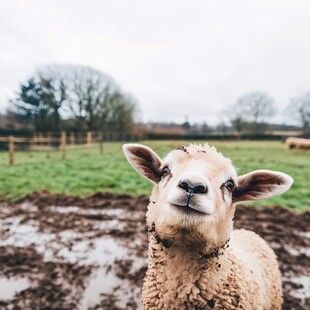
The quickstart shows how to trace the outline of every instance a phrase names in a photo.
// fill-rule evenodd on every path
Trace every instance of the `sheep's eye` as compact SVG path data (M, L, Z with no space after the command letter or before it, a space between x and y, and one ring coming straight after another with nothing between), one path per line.
M234 187L235 189L235 184L233 180L229 179L231 180L229 180L224 183L224 185L229 191L233 191Z
M169 167L165 166L162 170L161 175L164 176L170 173L170 171Z

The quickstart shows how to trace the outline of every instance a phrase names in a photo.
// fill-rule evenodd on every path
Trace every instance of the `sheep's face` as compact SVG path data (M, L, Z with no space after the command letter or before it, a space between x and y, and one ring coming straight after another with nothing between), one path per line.
M237 178L236 171L230 160L226 158L213 147L209 146L193 145L186 147L181 147L169 153L167 157L162 160L148 147L135 144L126 144L123 148L127 158L140 174L152 181L155 185L150 200L147 216L148 228L155 230L159 237L175 244L208 244L212 247L222 244L228 239L232 229L234 210L234 202L246 200L266 198L284 192L292 183L292 179L283 173L260 170Z

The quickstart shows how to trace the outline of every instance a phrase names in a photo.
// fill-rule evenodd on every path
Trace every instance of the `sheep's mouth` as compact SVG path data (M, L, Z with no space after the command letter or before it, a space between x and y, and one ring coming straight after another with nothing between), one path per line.
M206 212L204 212L195 207L188 204L187 205L171 204L177 211L188 214L206 215Z
M181 194L177 193L172 193L168 197L167 201L173 208L174 209L179 211L180 212L188 214L194 214L202 216L203 215L210 215L213 211L214 207L214 203L212 199L204 196L202 197L199 195L192 195L188 196L184 195L184 193Z

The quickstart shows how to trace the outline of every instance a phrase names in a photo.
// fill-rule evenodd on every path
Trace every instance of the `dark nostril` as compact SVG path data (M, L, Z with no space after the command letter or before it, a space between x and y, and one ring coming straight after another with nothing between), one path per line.
M179 185L180 187L186 191L189 191L191 189L191 185L187 179L183 180L179 183Z
M207 186L202 183L192 183L187 179L180 181L179 186L187 192L198 193L207 193L208 188L207 187Z
M200 183L201 184L195 184L193 187L193 192L196 193L207 193L207 187L204 185Z

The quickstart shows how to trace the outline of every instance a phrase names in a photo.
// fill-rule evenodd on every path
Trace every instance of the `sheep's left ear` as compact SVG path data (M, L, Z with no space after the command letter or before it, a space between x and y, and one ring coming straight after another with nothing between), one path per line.
M233 192L233 202L243 201L250 200L258 200L268 198L279 195L283 193L289 189L293 183L293 179L288 175L284 173L275 171L267 170L257 170L238 177L237 180L237 185Z
M123 144L123 150L127 159L136 170L143 176L155 183L159 182L161 177L160 173L160 169L162 161L158 155L150 148L146 146L138 144Z

